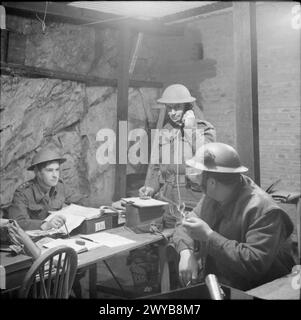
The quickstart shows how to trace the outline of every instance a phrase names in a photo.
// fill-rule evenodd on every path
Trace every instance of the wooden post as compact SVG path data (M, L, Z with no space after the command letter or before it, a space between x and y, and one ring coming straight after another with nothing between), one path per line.
M256 3L248 2L233 2L233 22L234 44L235 77L236 91L236 138L237 150L240 156L242 163L248 167L249 171L248 175L253 178L258 185L260 185L260 170L259 147L258 101L257 65L257 49L256 26Z
M8 44L8 34L9 36L8 30L4 29L0 29L1 35L1 61L6 62L7 62Z
M129 29L125 24L124 27L120 29L119 46L118 82L117 85L118 90L117 97L117 117L116 140L116 159L115 182L115 193L113 199L114 201L118 201L122 197L126 197L126 180L127 156L128 146L126 121L128 120L128 99L129 77L129 65L131 34ZM125 130L126 134L123 134Z

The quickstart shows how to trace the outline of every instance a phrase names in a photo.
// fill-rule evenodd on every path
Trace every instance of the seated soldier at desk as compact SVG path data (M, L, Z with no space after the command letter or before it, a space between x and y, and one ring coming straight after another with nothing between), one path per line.
M9 209L9 218L16 220L22 229L27 230L39 229L44 230L55 228L60 228L65 222L64 217L57 215L48 222L43 220L49 215L49 211L54 210L58 210L63 207L65 200L65 190L63 182L59 179L60 171L60 164L64 162L67 159L61 157L60 153L56 150L52 148L47 147L40 150L33 158L32 163L28 169L34 171L35 177L19 186L16 190L13 197L12 204Z
M249 169L241 165L239 155L231 146L221 143L209 143L200 148L194 158L190 159L185 163L193 170L188 177L201 186L204 193L196 207L184 217L182 223L177 226L173 238L176 248L180 255L179 268L179 275L184 285L198 280L202 281L204 276L211 273L215 274L221 283L242 290L247 290L271 281L290 273L294 264L289 238L293 230L293 225L289 217L266 192L259 187L248 177L242 174ZM195 251L195 242L199 244L199 253L201 257L202 275L198 274L200 270Z
M64 216L57 215L49 221L43 221L49 215L49 211L55 211L60 209L64 206L66 199L66 193L63 182L60 178L60 166L66 159L61 156L59 150L49 147L44 147L33 157L32 162L28 170L34 170L35 176L32 180L27 181L17 188L13 197L12 204L9 209L9 218L16 220L22 229L27 230L36 230L34 229L48 230L54 228L58 229L64 224L65 220ZM76 296L81 298L81 289L79 279L84 276L84 272L78 271L73 288Z

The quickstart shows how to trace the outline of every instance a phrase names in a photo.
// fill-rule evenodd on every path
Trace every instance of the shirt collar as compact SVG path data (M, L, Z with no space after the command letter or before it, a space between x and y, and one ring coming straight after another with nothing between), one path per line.
M44 193L41 188L38 182L37 178L34 178L33 191L35 199L37 202L41 202L42 199L46 197L47 197L48 193ZM52 197L56 195L57 194L57 190L56 185L55 187L51 187L49 191L49 197Z

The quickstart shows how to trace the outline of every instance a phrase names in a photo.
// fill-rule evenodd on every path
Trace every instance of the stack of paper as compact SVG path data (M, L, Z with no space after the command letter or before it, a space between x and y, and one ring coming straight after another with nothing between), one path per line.
M100 209L98 208L86 207L78 205L72 204L70 205L65 207L58 211L48 211L51 213L57 213L59 212L65 214L71 214L75 216L78 216L83 217L87 220L88 220L100 217L101 215L102 214Z
M60 215L64 217L66 221L64 226L63 226L57 230L61 233L68 234L69 233L80 225L84 220L88 220L96 218L101 216L102 214L100 210L101 209L96 208L86 207L73 204L70 205L65 207L60 210L56 211L48 211L51 213L45 220L45 221L49 221L56 215Z
M168 202L166 202L158 200L151 198L147 199L143 199L139 197L132 197L128 198L122 198L122 200L129 204L131 204L135 206L143 208L144 207L148 207L161 206L168 205Z
M60 233L68 234L69 233L76 228L81 225L81 224L85 219L85 217L84 217L73 215L69 213L63 212L60 210L54 213L53 213L46 218L45 221L49 221L56 215L60 215L64 217L65 219L65 224L60 228L56 230Z
M58 234L61 234L61 232L57 229L44 230L40 230L36 229L37 230L27 230L25 231L29 236L33 238L42 237L50 236Z

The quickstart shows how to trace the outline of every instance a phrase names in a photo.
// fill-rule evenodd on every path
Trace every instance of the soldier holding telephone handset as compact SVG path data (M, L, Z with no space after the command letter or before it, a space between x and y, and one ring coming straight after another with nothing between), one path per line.
M196 119L193 109L193 104L196 100L185 86L181 84L174 84L167 87L158 102L166 105L166 109L165 124L162 128L170 134L164 135L159 146L161 150L159 150L160 159L158 164L150 164L149 169L144 186L139 189L139 193L140 197L149 196L165 201L169 201L169 205L164 214L164 221L165 227L174 227L177 222L179 215L177 204L185 203L186 208L193 208L198 201L200 197L199 191L187 187L187 183L185 175L185 161L195 154L196 141L195 137L196 133L201 143L215 142L215 129L209 122L202 120ZM170 161L162 161L162 156L165 151L161 152L165 144L170 144ZM180 143L183 148L179 147Z

